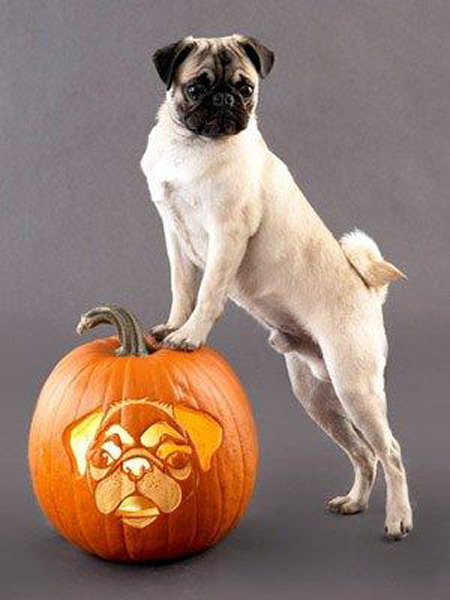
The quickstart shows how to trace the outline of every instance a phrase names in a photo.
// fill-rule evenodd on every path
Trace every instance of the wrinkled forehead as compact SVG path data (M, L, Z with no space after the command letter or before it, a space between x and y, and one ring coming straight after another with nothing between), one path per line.
M102 439L106 437L110 434L115 434L119 436L123 443L131 444L139 441L144 433L148 432L147 437L155 442L150 445L155 445L162 437L167 436L174 438L181 439L185 437L177 422L164 411L155 406L139 405L132 405L126 406L116 411L106 419L102 423L99 433L98 438Z
M221 79L226 79L235 83L243 76L256 83L258 79L258 76L255 68L235 39L231 37L224 38L196 38L194 49L183 63L180 68L177 75L179 83L182 84L198 76L202 73L207 72L214 80Z

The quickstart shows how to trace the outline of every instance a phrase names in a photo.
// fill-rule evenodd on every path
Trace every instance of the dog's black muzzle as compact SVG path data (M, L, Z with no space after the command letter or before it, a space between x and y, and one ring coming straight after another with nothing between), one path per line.
M217 88L209 93L201 102L184 116L184 122L187 128L195 134L213 138L223 137L236 134L246 128L249 119L248 110L244 103L239 95L225 88Z

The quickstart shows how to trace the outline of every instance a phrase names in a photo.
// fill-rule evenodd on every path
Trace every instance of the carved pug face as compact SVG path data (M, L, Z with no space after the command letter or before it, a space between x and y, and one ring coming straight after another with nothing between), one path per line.
M166 85L168 104L174 118L194 134L212 138L234 135L246 128L251 114L257 106L259 79L267 76L271 69L274 61L274 54L254 38L239 35L217 38L195 38L191 36L158 50L154 53L153 60L159 75Z
M79 475L85 477L94 497L97 508L103 515L114 514L126 524L135 528L147 527L162 515L174 512L193 491L202 473L209 470L212 456L222 443L222 429L218 422L206 413L181 404L173 405L145 399L120 401L110 406L105 414L99 408L68 427L64 434L65 447Z

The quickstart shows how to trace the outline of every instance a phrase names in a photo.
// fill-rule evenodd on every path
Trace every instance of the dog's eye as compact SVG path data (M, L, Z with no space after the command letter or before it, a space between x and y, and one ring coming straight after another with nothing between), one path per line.
M196 101L206 93L206 88L204 84L198 83L191 83L186 86L186 93L189 99Z
M241 94L244 98L249 98L253 93L253 87L247 84L243 84L239 89L239 90Z

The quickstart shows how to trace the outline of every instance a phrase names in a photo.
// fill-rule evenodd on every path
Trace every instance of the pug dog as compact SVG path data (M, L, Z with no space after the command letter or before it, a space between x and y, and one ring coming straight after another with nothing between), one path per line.
M220 316L229 297L268 329L271 346L284 355L294 394L319 426L346 452L354 468L354 482L348 493L329 500L330 511L347 515L365 511L375 479L378 461L383 467L387 488L385 532L388 539L399 540L411 531L413 523L406 475L399 444L392 434L387 417L384 378L387 350L382 310L388 284L404 275L393 264L384 260L375 241L358 229L338 241L324 224L296 184L287 166L268 148L258 128L256 112L261 81L269 75L274 63L274 53L255 38L237 34L218 38L196 38L189 36L154 52L153 63L167 90L141 162L155 207L161 216L171 270L172 305L167 321L152 330L152 335L166 348L192 350L204 344L213 325Z
M193 492L202 473L210 469L212 457L221 444L223 435L222 428L214 418L201 411L182 404L173 405L145 398L121 400L112 404L104 414L100 407L69 426L64 435L65 447L79 476L85 477L99 512L105 515L116 515L124 524L137 529L143 529L157 520L160 516L174 512Z

